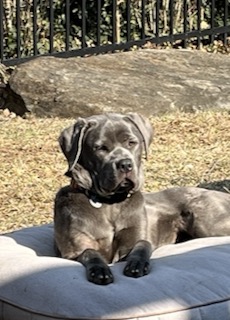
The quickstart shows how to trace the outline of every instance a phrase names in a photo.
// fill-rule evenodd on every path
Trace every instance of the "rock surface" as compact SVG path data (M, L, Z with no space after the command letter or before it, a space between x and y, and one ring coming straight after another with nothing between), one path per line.
M10 109L17 114L27 111L32 112L39 116L56 116L67 117L88 116L95 113L112 112L139 112L147 116L178 110L188 111L203 110L209 108L230 109L230 56L218 54L209 54L201 51L179 50L147 50L102 55L83 58L69 58L41 57L18 66L10 77L9 89L14 93L14 97L18 97L17 103L11 103Z

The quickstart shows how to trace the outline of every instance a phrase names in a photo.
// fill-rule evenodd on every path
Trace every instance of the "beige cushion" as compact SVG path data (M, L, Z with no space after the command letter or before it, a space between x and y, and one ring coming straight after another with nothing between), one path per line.
M143 278L135 279L125 277L122 273L124 266L123 262L111 266L116 282L107 286L101 286L90 283L86 280L84 267L79 263L55 257L53 246L53 227L48 225L20 230L10 234L0 236L0 320L14 320L69 319L130 319L175 320L224 320L230 319L230 237L198 239L182 244L164 246L154 252L151 263L152 267L151 273Z

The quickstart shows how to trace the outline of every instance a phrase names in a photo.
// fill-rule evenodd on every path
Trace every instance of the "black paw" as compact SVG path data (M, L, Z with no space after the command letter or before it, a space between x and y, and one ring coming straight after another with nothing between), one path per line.
M150 270L150 266L148 261L133 260L129 260L131 261L128 261L124 270L124 275L135 278L141 277L148 274Z
M106 265L96 265L89 267L87 270L87 279L91 282L101 285L105 285L109 284L113 282L113 276L111 272L109 267Z

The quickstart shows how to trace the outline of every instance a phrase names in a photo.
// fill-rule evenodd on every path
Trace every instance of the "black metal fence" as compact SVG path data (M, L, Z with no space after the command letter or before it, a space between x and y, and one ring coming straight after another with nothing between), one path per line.
M205 43L212 43L217 39L221 39L226 46L230 32L230 0L120 0L9 0L0 0L0 61L7 65L17 64L41 55L56 55L62 57L80 56L124 50L129 50L134 47L140 47L148 43L157 45L168 43L185 47L192 43L198 48Z

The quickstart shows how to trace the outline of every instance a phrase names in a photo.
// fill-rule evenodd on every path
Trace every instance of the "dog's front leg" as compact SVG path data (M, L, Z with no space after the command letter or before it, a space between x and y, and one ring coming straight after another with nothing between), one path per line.
M100 254L100 253L93 249L87 249L79 256L78 256L76 260L81 263L85 266L87 275L87 279L91 282L96 283L94 284L106 285L113 282L113 276L109 267Z
M124 269L124 274L127 276L137 278L148 274L150 269L150 258L152 251L152 247L150 242L143 240L139 241L138 241L126 258L127 263Z

